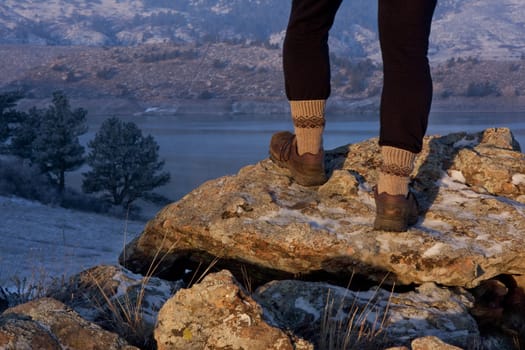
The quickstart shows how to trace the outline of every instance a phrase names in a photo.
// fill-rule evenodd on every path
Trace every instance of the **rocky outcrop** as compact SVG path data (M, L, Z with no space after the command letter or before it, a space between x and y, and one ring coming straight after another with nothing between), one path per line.
M229 268L240 280L242 267L257 285L274 279L319 277L345 284L353 273L388 284L423 284L430 281L441 285L472 288L500 274L525 274L525 157L508 129L488 129L479 133L460 133L426 138L414 172L414 191L421 205L421 217L418 223L405 234L373 231L372 224L375 209L371 188L376 183L380 153L375 139L343 147L327 152L326 163L331 179L320 188L306 188L294 183L287 171L277 167L268 159L242 169L238 174L209 181L177 202L167 206L147 224L142 234L127 246L120 258L120 263L135 272L145 273L150 266L158 265L158 276L180 277L181 265L208 263L219 257L219 266Z
M305 188L294 183L289 174L268 160L244 168L236 175L209 181L179 201L168 206L146 225L144 232L126 247L120 258L121 264L141 274L133 274L124 267L96 266L48 289L48 297L7 309L0 317L0 348L13 349L138 349L176 350L181 349L292 349L296 350L366 348L397 350L512 349L525 340L525 158L508 129L489 129L479 133L464 133L428 137L415 169L413 187L421 208L420 221L406 233L374 232L372 225L375 210L371 189L377 178L377 166L380 162L377 141L373 139L327 152L326 163L331 179L319 188ZM2 304L10 304L10 293L3 289Z
M77 313L58 301L50 298L43 298L7 309L0 317L0 349L32 349L55 350L65 349L78 350L94 350L98 349L117 350L139 350L117 335L104 330L100 327L81 318Z

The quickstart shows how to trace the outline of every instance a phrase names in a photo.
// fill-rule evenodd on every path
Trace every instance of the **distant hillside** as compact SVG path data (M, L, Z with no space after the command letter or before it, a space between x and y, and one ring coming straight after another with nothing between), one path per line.
M279 0L187 0L183 1L157 0L3 0L0 4L0 44L26 44L114 46L160 43L196 43L217 42L244 43L258 42L263 44L279 45L288 17L290 2ZM499 60L519 59L525 53L525 7L522 0L438 0L432 36L431 53L435 60L444 61L452 57L475 57ZM378 62L379 58L376 30L377 2L368 0L344 1L332 32L332 51L341 55L356 57L368 57Z
M285 112L285 99L280 50L259 44L208 43L204 44L152 44L127 47L111 47L0 45L0 54L4 62L0 67L0 91L22 90L32 102L49 98L54 90L63 90L72 98L92 101L90 105L82 105L94 113L92 109L118 111L122 113L133 112L166 110L171 113L189 108L203 112L208 108L216 112L250 112L257 110L267 113ZM431 61L434 79L435 104L458 110L467 108L479 110L488 106L493 109L525 109L525 59L508 61L480 60L476 58L452 58L443 62ZM331 108L335 110L375 110L378 106L382 81L381 65L368 59L350 59L333 55Z

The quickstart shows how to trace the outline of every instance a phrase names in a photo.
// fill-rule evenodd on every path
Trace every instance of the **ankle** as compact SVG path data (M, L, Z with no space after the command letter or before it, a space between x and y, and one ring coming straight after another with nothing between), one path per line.
M408 185L410 181L410 177L405 177L393 176L386 174L380 173L378 181L377 188L378 193L386 193L390 195L401 195L406 196L409 190Z
M380 169L377 189L379 194L384 192L391 195L401 195L406 196L409 190L408 187L410 180L410 176L413 170L416 154L406 150L388 146L382 146L381 151L383 162Z
M290 105L295 134L297 139L297 151L299 155L306 153L317 154L322 148L322 139L325 123L324 111L325 107L325 100L302 100L300 101L290 101Z

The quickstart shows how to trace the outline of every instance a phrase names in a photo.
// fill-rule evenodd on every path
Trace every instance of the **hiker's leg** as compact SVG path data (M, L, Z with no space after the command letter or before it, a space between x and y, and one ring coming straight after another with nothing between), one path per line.
M283 48L283 66L286 95L290 102L291 113L297 140L297 150L300 155L306 152L316 154L322 149L322 138L325 122L324 112L326 99L330 96L330 69L328 39L330 29L342 0L293 0Z

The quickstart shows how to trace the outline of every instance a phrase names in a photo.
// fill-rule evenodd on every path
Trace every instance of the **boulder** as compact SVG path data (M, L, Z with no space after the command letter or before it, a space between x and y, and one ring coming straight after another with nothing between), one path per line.
M7 309L0 317L0 349L42 349L57 350L61 349L82 350L98 349L117 350L139 350L135 347L130 345L126 341L115 334L107 331L98 326L83 319L75 312L62 303L51 298L43 298Z
M297 342L295 347L291 340L283 331L267 324L262 318L262 309L237 282L229 271L224 270L217 273L207 275L201 282L194 285L188 289L183 289L176 293L160 310L157 325L154 332L158 350L173 350L230 349L234 350L249 349L272 349L279 350L306 349L314 350L307 342L301 341Z
M219 257L219 267L229 269L240 279L246 271L256 286L274 279L299 278L320 278L345 283L353 273L389 284L406 285L433 282L441 285L473 288L483 281L501 274L525 275L525 158L509 129L489 129L476 133L461 133L425 137L424 148L415 165L413 187L421 208L420 221L406 233L375 231L372 226L375 210L372 189L377 179L377 170L381 160L376 138L326 152L326 166L331 179L319 188L306 188L295 183L287 170L278 167L268 159L245 167L236 174L208 181L177 202L167 206L148 222L142 234L130 243L120 257L120 263L135 272L146 273L151 265L158 264L158 276L177 279L188 264L205 265Z
M154 277L137 275L119 266L105 265L99 265L81 272L65 281L61 281L49 287L47 295L64 303L78 313L85 319L118 334L132 344L143 346L153 344L153 331L157 318L158 311L171 296L183 286L182 281L174 282L166 281Z
M28 350L32 349L51 350L61 350L63 349L60 344L51 332L44 326L34 321L30 318L22 315L12 314L5 315L0 315L0 349L13 349Z
M401 293L376 287L369 290L355 291L321 282L307 282L294 280L272 281L257 289L253 296L264 310L264 317L273 325L282 329L288 329L298 336L316 344L318 349L344 349L354 347L381 349L404 346L409 347L414 339L431 336L438 338L445 342L467 349L478 349L481 341L477 323L468 312L473 305L473 297L467 292L459 288L455 290L439 287L432 283L423 284L414 291Z
M412 341L411 346L412 350L462 350L461 348L448 344L444 342L438 338L433 336L429 336L427 337L419 338Z

